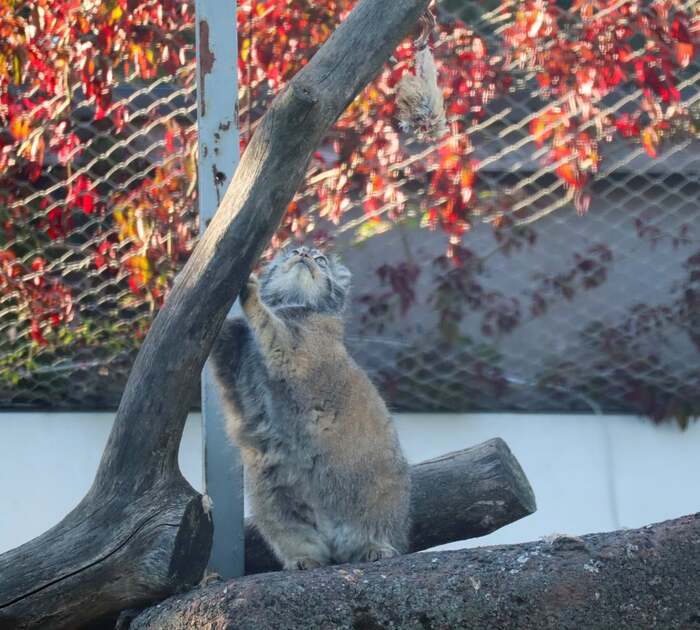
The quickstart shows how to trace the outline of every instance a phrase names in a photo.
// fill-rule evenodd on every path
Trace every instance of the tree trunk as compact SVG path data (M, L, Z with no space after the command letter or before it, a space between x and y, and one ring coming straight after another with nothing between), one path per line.
M442 544L484 535L536 511L535 498L529 483L517 461L503 440L496 438L476 446L415 465L411 469L411 510L412 528L410 538L410 551L418 551ZM279 564L252 524L247 522L245 537L245 554L246 574L281 569Z
M332 124L379 69L428 6L430 0L361 0L352 12L274 102L256 130L216 214L178 278L168 300L156 318L135 361L93 486L83 501L56 526L31 542L0 556L0 628L76 628L102 616L156 600L194 582L207 561L211 542L211 523L199 496L183 479L177 467L178 446L199 374L224 318L258 256L266 246L304 176L310 156Z
M466 550L415 554L373 564L327 568L306 572L288 572L249 577L212 585L169 600L140 614L131 625L131 630L179 630L199 628L249 630L278 628L288 630L338 629L367 630L393 629L472 630L558 630L689 629L700 628L700 514L637 529L576 537L561 536L526 544Z

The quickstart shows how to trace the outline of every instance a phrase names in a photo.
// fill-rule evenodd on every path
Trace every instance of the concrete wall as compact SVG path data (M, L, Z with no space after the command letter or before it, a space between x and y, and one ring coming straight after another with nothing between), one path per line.
M538 513L483 538L466 542L466 546L527 541L556 532L574 534L638 526L700 510L700 422L683 432L674 425L657 427L647 420L622 416L572 416L487 414L443 415L403 414L396 418L404 448L410 461L415 462L499 436L505 439L528 475L538 500ZM0 415L0 552L23 543L55 524L80 500L89 487L98 464L113 418L112 414L58 414L10 413ZM183 473L197 489L201 489L201 453L199 417L194 414L187 423L179 457Z

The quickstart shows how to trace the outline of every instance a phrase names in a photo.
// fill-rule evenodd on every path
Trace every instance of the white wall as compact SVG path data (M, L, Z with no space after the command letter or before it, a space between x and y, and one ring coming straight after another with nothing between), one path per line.
M396 416L400 434L409 461L415 462L499 436L505 439L525 470L537 497L538 511L533 515L480 539L468 541L466 546L527 541L555 532L575 534L638 526L700 510L700 421L683 432L674 425L654 426L650 421L626 416L470 414L466 415L435 415L411 414ZM82 497L90 486L111 426L113 414L0 413L0 553L29 540L60 520ZM199 416L193 414L187 422L180 454L182 472L196 488L201 489L201 453Z

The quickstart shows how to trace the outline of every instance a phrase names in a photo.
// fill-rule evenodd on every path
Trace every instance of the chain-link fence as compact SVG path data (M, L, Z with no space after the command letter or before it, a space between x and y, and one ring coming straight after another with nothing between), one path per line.
M457 78L465 73L474 80L474 50L483 45L495 51L503 13L480 10L472 33L441 12L442 32L434 45L446 94L451 134L435 143L420 143L401 131L387 108L397 87L393 73L410 65L410 56L398 54L372 88L368 88L319 151L275 244L291 239L322 240L335 249L353 271L353 300L348 309L348 347L361 365L371 373L392 409L401 411L628 411L683 422L700 411L700 65L690 60L677 74L678 99L662 115L664 125L633 132L625 125L632 119L646 88L623 82L594 101L599 115L567 120L560 145L552 145L549 132L564 123L554 115L565 111L570 95L555 95L542 86L541 73L509 60L507 83L490 62L478 78L483 91L462 91ZM114 408L147 325L165 296L175 270L184 262L196 235L193 137L196 115L191 62L176 76L119 88L130 119L119 132L101 130L90 115L80 122L81 101L72 104L78 125L88 137L85 150L72 170L48 166L37 180L21 182L21 194L14 194L9 210L22 208L30 228L4 245L22 264L23 287L56 285L57 296L36 298L18 285L20 278L5 259L6 281L0 303L0 401L4 407ZM266 14L241 1L241 128L245 140L278 87L270 65L279 61L257 48L271 28ZM100 214L66 210L72 197L78 205L93 202L72 183L87 175L98 197L109 202ZM615 115L619 133L613 138L603 121ZM70 293L70 311L61 306L61 290ZM449 60L468 51L470 60L451 65ZM561 150L573 136L574 154ZM460 3L469 16L478 8Z
M196 196L196 105L194 91L194 51L189 50L190 62L175 75L144 83L135 77L114 89L114 101L107 114L96 121L94 102L78 91L70 105L68 127L79 139L66 167L57 159L47 159L40 175L0 182L5 226L0 275L0 404L6 408L109 408L117 405L134 356L175 274L194 246L197 233ZM121 122L118 128L110 116L118 109Z

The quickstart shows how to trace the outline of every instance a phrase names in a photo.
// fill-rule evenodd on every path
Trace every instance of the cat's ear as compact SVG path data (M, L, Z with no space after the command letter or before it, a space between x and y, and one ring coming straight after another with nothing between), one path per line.
M333 254L330 258L331 266L335 282L345 291L349 290L352 275L348 268L342 264L338 256Z

